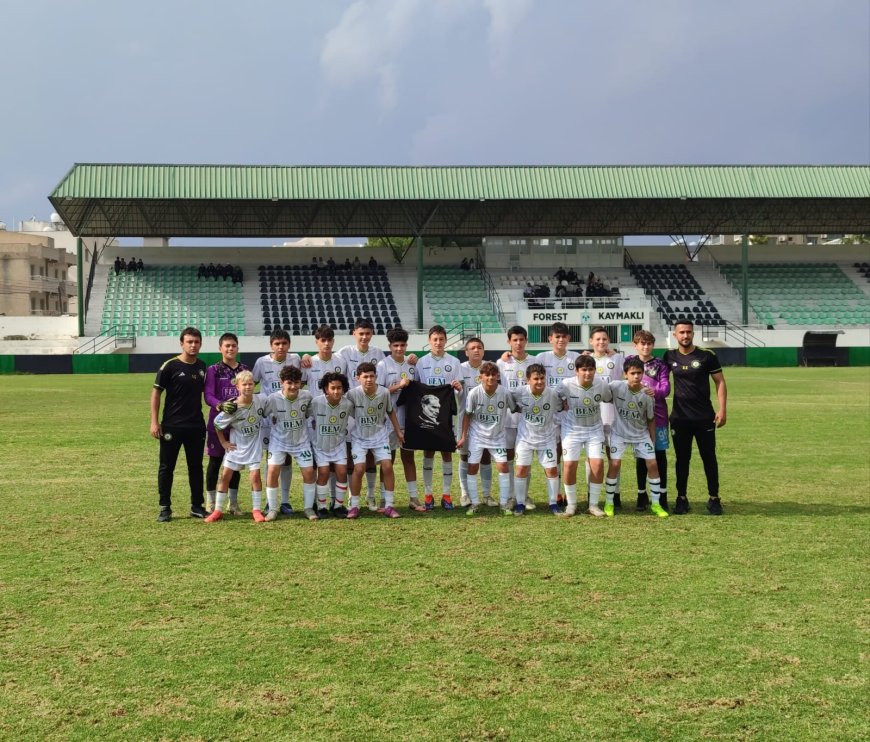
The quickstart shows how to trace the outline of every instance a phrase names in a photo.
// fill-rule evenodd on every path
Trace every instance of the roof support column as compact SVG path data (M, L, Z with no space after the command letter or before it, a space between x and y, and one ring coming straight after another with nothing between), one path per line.
M424 268L423 261L423 238L418 234L415 238L415 242L417 253L417 328L424 328L423 279L423 272Z
M748 255L749 235L745 233L741 235L741 273L742 295L742 324L745 326L749 324L749 315L748 308L749 304L748 297L749 288L748 275L748 264L749 260Z
M78 334L80 338L84 336L85 317L84 312L83 287L83 242L82 237L77 237L76 242L77 266L77 302ZM91 257L95 260L95 256Z

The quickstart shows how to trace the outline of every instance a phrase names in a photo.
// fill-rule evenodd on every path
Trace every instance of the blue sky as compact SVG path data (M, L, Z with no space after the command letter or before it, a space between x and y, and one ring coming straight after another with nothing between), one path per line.
M152 0L148 3L84 0L62 3L34 0L4 7L3 77L0 111L0 217L12 227L32 215L46 220L51 210L46 197L74 162L177 162L255 164L535 164L870 163L870 3L865 0L732 0L726 3L703 0L538 0L251 0L245 3Z

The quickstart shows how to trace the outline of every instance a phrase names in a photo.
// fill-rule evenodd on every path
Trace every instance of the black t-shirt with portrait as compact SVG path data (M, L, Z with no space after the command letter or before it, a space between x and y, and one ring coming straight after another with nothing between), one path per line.
M411 450L438 451L453 452L456 448L456 443L453 426L453 417L457 412L455 393L452 385L427 385L414 381L402 389L397 401L397 405L404 405L406 411L404 437L404 448Z
M713 421L715 414L711 401L710 378L712 374L721 372L721 365L715 353L711 350L695 347L691 353L685 354L677 350L667 350L662 359L667 365L673 377L673 401L670 419L678 421Z
M202 410L206 367L204 362L198 359L192 363L186 363L176 356L163 364L158 371L155 379L154 388L165 392L165 399L161 424L168 427L185 428L205 428Z

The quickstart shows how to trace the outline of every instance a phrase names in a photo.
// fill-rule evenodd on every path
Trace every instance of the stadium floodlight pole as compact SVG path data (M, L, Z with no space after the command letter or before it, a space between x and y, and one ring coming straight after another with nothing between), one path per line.
M744 327L748 325L749 321L748 303L748 293L749 289L748 284L748 255L749 235L745 233L741 235L741 268L742 290L742 323Z
M81 236L76 238L77 268L77 299L78 305L77 309L78 319L78 336L83 338L84 334L85 319L84 314L83 287L83 241Z

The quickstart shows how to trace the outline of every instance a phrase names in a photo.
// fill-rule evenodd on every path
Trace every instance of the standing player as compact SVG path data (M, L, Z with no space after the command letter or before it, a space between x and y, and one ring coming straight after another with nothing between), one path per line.
M722 507L719 495L718 464L715 449L715 430L726 425L727 388L721 366L715 352L694 346L694 328L691 320L681 319L675 323L674 334L679 348L666 352L663 359L670 369L674 380L673 408L671 416L671 427L676 457L677 496L673 514L680 515L689 512L687 490L693 438L697 443L704 467L709 495L707 510L710 515L722 515ZM710 398L710 378L715 385L719 410L715 413Z
M526 352L528 337L526 328L516 325L507 330L507 334L510 350L504 353L497 363L501 373L500 383L509 391L513 392L519 390L527 384L527 369L536 359ZM510 473L510 493L509 502L511 509L515 504L513 493L514 489L514 468L515 446L520 414L512 413L508 417L505 429L507 451ZM528 498L525 504L525 510L534 510L536 505Z
M359 501L362 478L366 470L366 457L370 452L381 468L381 477L384 485L385 515L390 518L401 517L394 506L394 477L388 431L385 426L387 418L400 444L404 443L404 436L393 408L389 392L376 382L376 368L374 364L366 362L357 365L358 386L348 392L347 397L354 405L354 426L351 432L351 442L354 467L351 479L351 507L347 515L348 520L360 517Z
M203 506L203 481L202 458L206 433L202 412L202 402L206 370L205 365L198 357L203 337L198 329L187 326L180 335L181 353L163 364L157 373L150 399L150 435L160 441L158 479L159 505L158 522L168 522L172 519L171 494L175 467L180 449L184 447L191 497L190 517L205 518L207 514ZM158 423L161 393L166 392L162 421Z
M409 335L403 328L393 328L386 333L391 353L376 365L376 379L378 384L384 387L390 392L392 405L396 412L400 428L404 433L406 413L405 406L395 406L401 390L416 379L416 371L405 356ZM388 426L392 462L394 462L396 450L399 449L408 491L410 509L417 512L425 512L425 507L419 502L415 456L414 452L401 446L396 435Z
M252 516L257 523L265 520L261 510L262 488L260 465L262 454L262 440L260 432L266 398L266 394L254 394L255 383L251 371L242 371L233 379L239 392L237 399L237 408L233 413L221 412L215 420L215 428L222 446L226 452L223 464L223 470L216 495L215 509L205 520L210 523L222 519L227 499L227 489L233 473L245 468L249 468L252 494ZM229 440L224 436L225 429L230 429Z
M481 383L481 370L485 349L482 340L475 337L467 340L465 344L465 352L468 359L460 364L460 370L462 375L463 393L466 400L470 391ZM479 467L484 505L493 506L499 504L491 498L492 474L490 452L485 448ZM466 436L465 444L456 450L460 451L459 473L460 489L461 493L460 504L466 506L471 504L467 485L468 463L468 441ZM462 423L465 413L464 402L459 408L459 413L457 417L457 436L461 435Z
M637 356L644 364L644 375L642 379L644 386L653 392L656 421L656 435L654 441L656 460L660 481L659 489L660 493L659 504L666 511L668 510L667 495L667 450L669 446L667 397L670 393L669 368L663 360L653 357L652 352L655 342L655 335L645 330L640 330L635 333L633 340L637 352ZM636 461L636 471L638 486L638 493L636 510L643 513L649 505L649 498L646 491L647 469L645 461L639 457Z
M473 387L466 396L462 430L457 443L457 450L465 447L468 452L468 487L470 504L466 515L473 515L478 511L479 499L477 476L484 451L488 451L496 462L499 484L499 504L504 512L511 512L508 507L510 481L504 430L507 415L517 407L512 394L499 384L500 372L495 363L485 362L480 365L481 383Z
M253 369L254 380L260 384L260 393L268 396L281 390L280 373L285 366L301 367L300 357L294 353L289 353L291 342L289 333L279 328L272 331L270 338L271 353L256 359ZM293 510L289 500L289 493L292 476L291 466L289 464L281 468L281 500L280 513L286 515L292 515ZM270 422L265 419L261 427L262 444L264 449L268 452Z
M596 363L596 376L608 383L623 379L623 367L625 359L623 354L610 348L610 339L608 331L603 327L594 327L590 332L589 341L592 351L592 356ZM615 409L612 403L604 403L601 408L601 415L604 428L605 442L609 445L610 435L615 418ZM615 509L621 509L620 483L617 479L614 501ZM587 480L589 474L587 467Z
M311 406L312 432L312 447L318 470L316 489L317 507L315 512L313 501L305 501L305 515L311 520L327 518L327 504L329 493L330 468L334 468L335 490L335 500L332 512L335 517L346 517L348 512L344 504L348 486L347 477L347 454L346 445L349 423L354 413L354 405L345 395L349 389L349 383L344 373L326 372L320 379L321 394L313 398Z
M567 408L562 419L561 433L563 452L563 480L567 503L564 515L570 517L576 513L577 499L576 485L578 464L581 452L585 449L590 471L588 513L600 518L605 515L599 506L603 477L603 450L605 441L600 411L601 405L613 399L608 383L597 377L595 361L587 354L576 359L576 378L564 380L559 389L560 397L566 402Z
M635 358L624 362L625 381L610 382L616 416L610 439L610 461L606 482L606 499L604 511L606 516L614 517L614 498L623 455L628 444L632 445L635 457L645 459L651 496L651 511L661 519L669 516L659 505L659 480L654 447L652 442L655 435L655 423L654 402L642 383L644 364L640 359Z
M446 343L446 329L440 325L435 325L430 328L428 338L432 351L420 359L417 365L417 382L428 385L452 385L459 401L463 389L458 359L445 351ZM443 482L441 503L442 509L453 510L451 494L452 480L452 453L442 450L442 472ZM434 509L433 483L434 451L423 451L423 475L425 494L425 506L427 510Z
M267 484L266 493L269 509L266 520L276 520L278 513L278 484L282 467L291 457L295 459L303 479L303 501L312 504L315 496L315 472L310 440L308 420L312 399L310 392L300 389L302 381L302 370L294 366L287 366L281 370L279 377L283 388L268 397L265 404L265 417L270 418L271 426L271 436L267 458Z
M516 500L515 513L521 516L525 511L525 503L532 460L535 454L546 473L549 509L555 516L561 513L557 500L559 489L558 466L556 450L557 440L557 415L564 405L557 391L547 387L545 368L536 362L528 367L528 385L512 395L521 415L517 436L516 451L515 496Z

